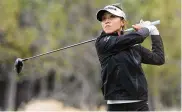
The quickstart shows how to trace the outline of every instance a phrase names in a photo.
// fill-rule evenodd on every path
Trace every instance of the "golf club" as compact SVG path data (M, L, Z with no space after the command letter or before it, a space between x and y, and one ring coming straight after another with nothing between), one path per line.
M73 47L84 44L91 42L96 40L98 38L94 38L86 41L85 41L75 44L71 45L61 48L54 50L44 53L30 57L22 59L21 58L17 58L14 65L15 67L15 69L18 75L20 73L23 67L23 62L28 60L32 59L45 55L59 51ZM155 25L160 24L160 20L156 20L158 21L151 22L151 25ZM126 32L133 31L134 29L133 28L129 28L129 29L123 31Z

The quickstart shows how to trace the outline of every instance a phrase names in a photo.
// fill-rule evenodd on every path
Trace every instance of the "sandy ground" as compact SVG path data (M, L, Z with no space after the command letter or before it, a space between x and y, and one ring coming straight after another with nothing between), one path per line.
M76 112L80 111L84 111L85 110L81 110L76 108L64 106L65 105L61 102L51 99L47 99L45 100L34 100L30 101L27 105L24 106L24 108L20 108L19 111L26 111L24 112L29 111L35 111L33 112L37 111L35 112L40 111L72 111ZM101 107L101 108L97 110L100 111L98 110L103 111L106 109L104 107Z

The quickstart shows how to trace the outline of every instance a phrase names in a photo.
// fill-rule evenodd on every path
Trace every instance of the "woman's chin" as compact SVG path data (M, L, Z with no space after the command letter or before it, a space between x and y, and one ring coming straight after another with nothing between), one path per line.
M105 33L110 34L114 32L115 31L105 31Z

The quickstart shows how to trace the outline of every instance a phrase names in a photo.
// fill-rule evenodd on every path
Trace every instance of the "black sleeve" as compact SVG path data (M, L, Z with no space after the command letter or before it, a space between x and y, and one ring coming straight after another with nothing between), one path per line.
M135 44L142 43L144 40L149 34L149 30L146 28L141 28L141 29L135 32L133 32L119 36L110 36L101 38L96 41L96 46L97 50L101 53L112 52L116 52L121 51L121 50L129 47Z
M163 43L160 35L153 35L151 36L152 44L152 51L149 51L151 50L145 48L141 46L141 50L139 51L141 51L141 55L142 59L141 62L147 64L157 65L161 65L165 63L165 59L164 52Z

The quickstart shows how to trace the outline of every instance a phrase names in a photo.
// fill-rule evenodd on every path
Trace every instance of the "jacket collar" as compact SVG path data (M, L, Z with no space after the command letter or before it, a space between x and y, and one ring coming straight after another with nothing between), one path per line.
M100 37L111 36L119 36L117 32L111 33L112 34L107 34L103 31L102 30ZM121 31L121 35L125 34L123 33L125 32Z

